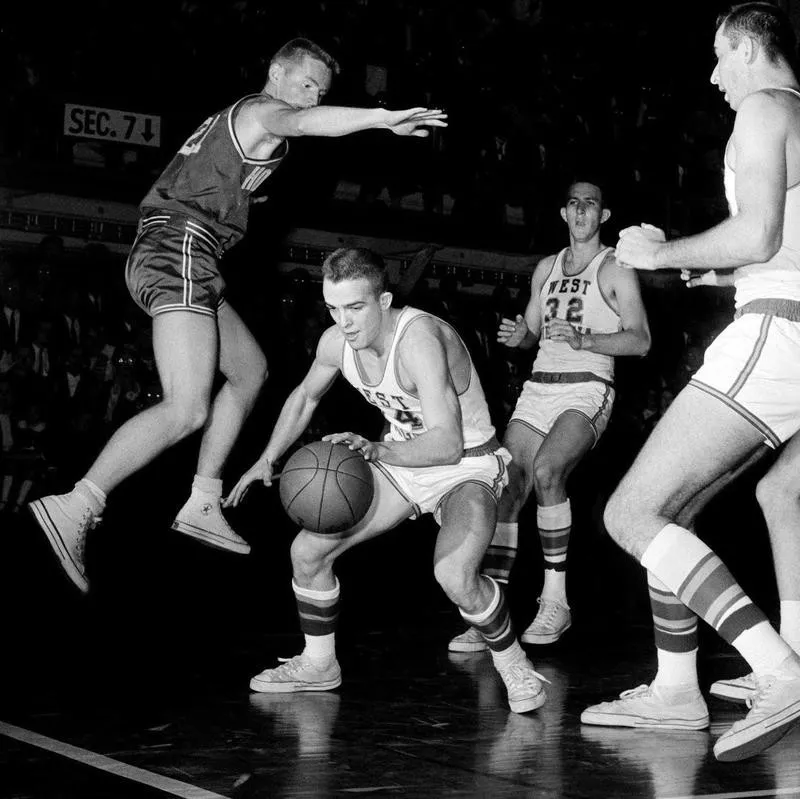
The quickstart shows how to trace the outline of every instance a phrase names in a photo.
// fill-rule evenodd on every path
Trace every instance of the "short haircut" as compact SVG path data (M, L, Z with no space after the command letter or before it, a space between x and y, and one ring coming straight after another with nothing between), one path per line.
M387 270L383 257L379 254L367 248L339 248L330 254L325 260L322 266L322 277L334 283L346 280L367 279L372 285L377 297L388 289L388 277Z
M330 69L333 74L339 74L341 68L337 60L324 49L314 42L306 38L294 38L282 46L271 59L270 64L288 61L295 62L301 61L303 57L308 56L321 62Z
M597 188L600 193L600 203L601 207L605 208L609 207L606 202L607 198L607 194L600 182L589 178L579 177L569 182L564 193L564 203L566 203L570 198L573 187L581 183L589 184Z
M716 30L722 28L723 35L728 39L732 48L736 50L743 37L750 37L758 42L768 60L774 64L780 57L793 65L795 61L797 43L795 33L788 17L779 7L767 2L747 2L732 7L726 12L719 15L716 22Z

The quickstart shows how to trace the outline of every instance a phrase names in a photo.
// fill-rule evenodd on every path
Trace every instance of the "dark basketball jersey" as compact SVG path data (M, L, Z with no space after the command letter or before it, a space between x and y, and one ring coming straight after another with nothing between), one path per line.
M226 109L208 118L187 140L154 184L140 205L142 213L171 211L188 215L212 229L217 235L226 250L242 239L247 227L250 196L276 169L288 150L288 142L281 143L273 156L267 160L259 160L246 157L234 131L234 120L239 109L245 102L261 95L249 95Z

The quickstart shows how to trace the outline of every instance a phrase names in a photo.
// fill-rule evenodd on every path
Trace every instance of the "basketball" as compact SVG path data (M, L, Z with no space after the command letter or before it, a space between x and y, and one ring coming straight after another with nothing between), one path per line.
M281 473L279 493L284 509L292 520L307 530L322 534L336 534L357 524L365 515L372 501L374 493L374 484L370 467L360 454L350 450L346 445L320 441L303 446L290 457Z

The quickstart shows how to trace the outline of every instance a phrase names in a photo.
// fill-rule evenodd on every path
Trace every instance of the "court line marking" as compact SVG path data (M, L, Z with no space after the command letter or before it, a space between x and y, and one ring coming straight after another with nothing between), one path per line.
M695 794L679 797L669 797L669 799L755 799L759 797L793 796L800 795L800 786L793 788L762 790L724 793L702 794Z
M51 752L125 779L142 784L185 799L229 799L228 797L164 776L139 768L91 751L0 721L0 734L16 740Z

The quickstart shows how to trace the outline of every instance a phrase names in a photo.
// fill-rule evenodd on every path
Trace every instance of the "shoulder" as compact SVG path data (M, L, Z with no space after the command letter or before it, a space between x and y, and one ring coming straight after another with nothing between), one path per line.
M800 109L797 96L789 92L775 89L764 89L750 94L742 101L737 111L734 126L734 133L750 127L774 127L775 125L786 126L791 122L795 122Z
M275 112L291 110L293 108L283 101L271 97L263 93L243 98L233 105L237 108L237 115L241 117L262 117Z
M441 341L445 333L446 323L437 317L426 313L416 316L407 323L399 344L399 349L404 353L430 341Z
M541 285L546 278L552 271L559 253L554 253L541 258L534 267L532 278L532 286Z
M317 360L326 365L339 367L341 363L341 356L345 342L344 336L337 325L330 325L323 333L318 344L316 356Z

